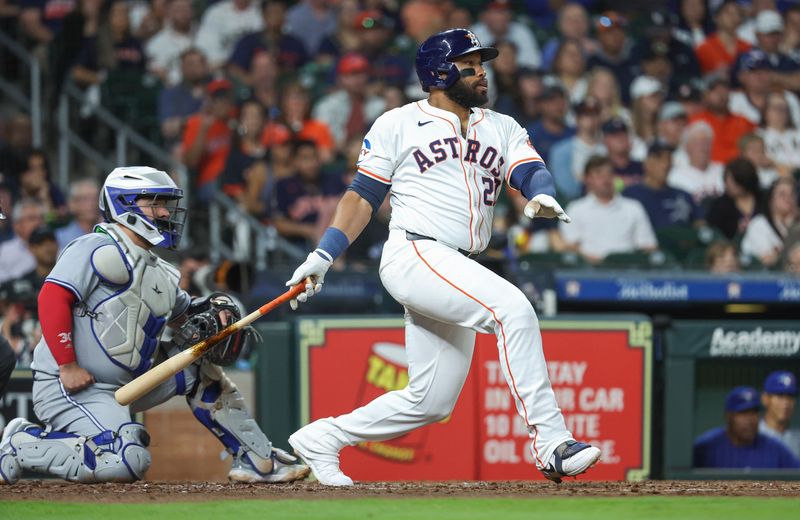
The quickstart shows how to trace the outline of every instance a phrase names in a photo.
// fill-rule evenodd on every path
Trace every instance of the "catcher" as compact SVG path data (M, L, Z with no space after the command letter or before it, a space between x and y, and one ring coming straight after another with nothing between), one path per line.
M114 399L115 390L151 368L153 364L214 333L241 316L239 308L222 292L194 301L178 286L179 272L152 252L153 247L175 248L181 236L186 211L180 204L183 193L165 172L148 167L124 167L110 172L100 193L100 208L107 222L67 245L41 290L38 301L43 337L34 354L33 402L36 415L46 425L43 429L19 417L6 426L0 444L0 484L14 484L25 469L83 483L108 482L131 482L141 479L150 465L149 436L142 424L131 421L131 412L147 410L177 395L184 395L196 418L216 435L234 459L228 478L237 482L287 482L305 477L310 470L284 451L273 447L246 409L241 394L218 365L233 364L252 331L237 333L210 351L208 355L128 407L120 406ZM170 343L159 341L167 325L175 332Z

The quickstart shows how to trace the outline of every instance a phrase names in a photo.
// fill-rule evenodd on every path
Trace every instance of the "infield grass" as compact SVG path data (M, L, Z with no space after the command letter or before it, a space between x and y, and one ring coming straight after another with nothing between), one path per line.
M142 504L124 504L11 501L0 502L0 519L19 520L35 519L116 520L140 519L153 520L163 518L173 520L228 519L367 520L483 519L498 520L538 519L547 520L583 519L599 520L722 519L728 520L773 519L789 520L800 519L800 499L789 498L719 497L670 497L580 498L449 498L429 499L413 498L393 499L373 498L342 500L239 500Z

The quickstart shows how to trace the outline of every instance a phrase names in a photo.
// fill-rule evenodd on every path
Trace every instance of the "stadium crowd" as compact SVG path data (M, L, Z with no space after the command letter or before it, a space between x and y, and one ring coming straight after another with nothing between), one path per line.
M800 3L770 0L680 0L634 4L616 1L352 0L149 0L0 0L0 29L12 35L42 61L47 87L56 93L69 81L86 91L83 131L92 135L92 106L102 102L136 129L155 140L189 168L195 215L198 219L219 191L232 198L242 209L304 249L318 240L354 173L365 131L381 113L424 96L413 69L417 44L433 33L448 27L470 27L483 43L499 47L500 57L488 64L491 108L514 117L523 126L555 177L559 198L574 221L569 225L528 220L523 214L524 198L508 189L496 205L495 234L485 257L509 261L528 254L576 255L584 265L610 266L615 257L634 254L659 259L660 264L727 273L752 268L800 272L800 226L796 177L800 157ZM29 116L7 110L0 117L0 203L10 218L0 225L0 293L3 336L33 344L34 330L20 331L35 313L35 294L61 247L97 223L98 179L74 171L71 186L56 186L51 175L51 149L34 149ZM378 258L390 211L387 200L366 232L348 252L347 262L371 263ZM208 263L203 254L186 252L180 264L188 274ZM6 62L3 76L21 81L21 72Z

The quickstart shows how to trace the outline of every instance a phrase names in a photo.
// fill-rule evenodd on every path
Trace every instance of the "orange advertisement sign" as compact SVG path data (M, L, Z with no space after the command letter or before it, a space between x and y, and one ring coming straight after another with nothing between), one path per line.
M591 442L604 450L604 460L586 477L603 481L645 478L649 467L650 323L645 321L633 322L543 320L541 324L550 377L568 427L577 439ZM514 480L542 478L533 464L527 428L517 413L500 367L494 335L478 335L472 369L452 415L443 421L416 430L396 439L362 443L341 453L342 470L356 480ZM320 418L345 414L390 391L403 389L409 380L405 356L403 322L400 318L303 320L299 323L301 364L301 418L304 423Z

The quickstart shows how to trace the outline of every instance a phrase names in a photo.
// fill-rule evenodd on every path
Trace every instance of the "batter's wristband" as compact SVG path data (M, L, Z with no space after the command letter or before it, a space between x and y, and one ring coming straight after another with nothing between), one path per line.
M339 229L331 226L327 228L320 241L316 252L322 251L330 257L329 261L333 261L343 253L349 245L349 241L346 235Z

